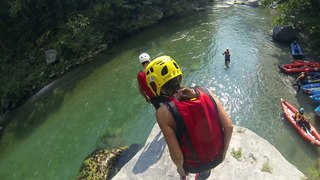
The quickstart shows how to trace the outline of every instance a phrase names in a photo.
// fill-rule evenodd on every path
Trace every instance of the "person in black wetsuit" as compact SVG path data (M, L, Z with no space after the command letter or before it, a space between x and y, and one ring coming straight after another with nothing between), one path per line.
M226 68L229 68L230 60L230 55L231 57L230 52L228 47L225 52L223 54L225 57L225 64Z
M300 91L302 84L302 82L307 76L305 72L301 72L301 74L297 77L292 86L293 86L297 85L297 89L296 92L298 93Z

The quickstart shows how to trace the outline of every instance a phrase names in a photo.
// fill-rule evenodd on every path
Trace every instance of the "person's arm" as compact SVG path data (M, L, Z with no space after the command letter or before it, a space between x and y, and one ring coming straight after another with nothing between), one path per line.
M162 106L157 110L156 115L157 121L160 128L163 134L170 152L170 156L174 164L176 165L178 173L179 173L181 177L186 175L184 170L183 167L184 160L183 155L181 150L175 133L175 129L176 127L175 122L170 112L167 108L166 106Z
M150 99L143 90L139 84L138 87L138 88L141 95L145 98L147 102L150 102Z
M296 113L295 119L297 123L298 122L300 121L302 117L300 113Z
M297 83L299 80L300 82L300 80L302 77L302 75L301 75L297 77L294 83Z
M150 102L150 99L142 88L141 85L142 81L144 81L144 79L142 78L140 73L142 72L140 71L137 76L138 85L139 93L145 98L147 102Z
M232 121L229 115L218 99L215 96L211 90L210 93L212 97L213 97L217 105L217 106L219 113L218 113L220 121L221 124L224 137L224 145L223 160L225 159L226 153L228 149L232 135L233 130L233 126Z

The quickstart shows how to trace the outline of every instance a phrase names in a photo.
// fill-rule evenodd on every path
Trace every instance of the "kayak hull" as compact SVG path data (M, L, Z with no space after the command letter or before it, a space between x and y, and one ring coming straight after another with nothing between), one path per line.
M306 63L291 63L289 64L278 64L279 69L283 72L287 74L299 73L304 72L319 72L320 70L320 64L318 63L312 64Z
M320 105L315 108L315 114L318 116L316 117L320 117Z
M303 58L303 52L301 46L297 43L292 43L291 46L291 54L293 58Z
M319 93L320 91L320 83L313 83L309 84L306 84L301 86L302 91L306 94L310 94L314 95Z
M297 108L292 105L283 99L281 99L281 107L283 111L284 115L284 117L292 126L301 137L306 141L318 147L320 147L320 135L319 133L311 123L310 124L311 129L310 132L306 132L295 120L295 113L298 111Z

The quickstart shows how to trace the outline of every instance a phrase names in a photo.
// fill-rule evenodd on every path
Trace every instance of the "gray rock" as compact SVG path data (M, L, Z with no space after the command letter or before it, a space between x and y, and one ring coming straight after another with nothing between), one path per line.
M233 134L227 154L226 158L224 162L211 171L211 176L207 179L224 180L257 180L272 180L277 179L286 180L300 180L306 176L283 157L278 150L267 141L246 128L235 126ZM144 180L153 179L162 180L179 179L179 176L173 163L170 158L169 152L159 127L156 124L150 134L143 148L125 165L121 169L113 178L115 180L121 180L125 179L136 180ZM236 152L240 152L236 157ZM193 178L194 175L189 175Z
M274 41L276 41L284 43L290 43L297 39L297 34L293 28L292 26L275 26L273 30L273 32L272 37Z
M49 64L53 63L57 61L57 50L53 49L48 49L50 50L46 50L45 53L46 62Z

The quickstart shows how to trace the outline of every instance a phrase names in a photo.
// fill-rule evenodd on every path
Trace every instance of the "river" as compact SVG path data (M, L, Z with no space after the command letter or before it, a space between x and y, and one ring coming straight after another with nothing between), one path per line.
M136 34L115 46L113 55L100 55L94 62L78 67L60 79L52 83L32 97L26 103L6 117L13 122L2 131L0 138L0 179L75 179L84 158L97 148L112 148L124 145L136 144L143 145L155 122L154 109L151 105L146 103L137 90L136 74L142 68L138 61L138 55L143 52L148 52L153 58L162 55L171 55L181 67L184 74L184 83L187 87L193 84L214 88L217 95L230 114L234 123L248 128L267 140L277 148L287 160L307 174L306 168L311 166L315 158L319 158L319 150L304 141L282 117L280 105L280 98L284 98L296 106L304 106L307 114L319 130L319 125L316 121L313 112L315 105L305 96L300 94L296 95L291 85L293 78L278 71L277 63L287 63L291 60L289 46L280 45L273 42L271 37L272 31L272 18L273 14L270 10L240 6L216 5L208 12L201 12L188 17L167 21ZM230 47L231 57L230 69L225 69L223 51Z

